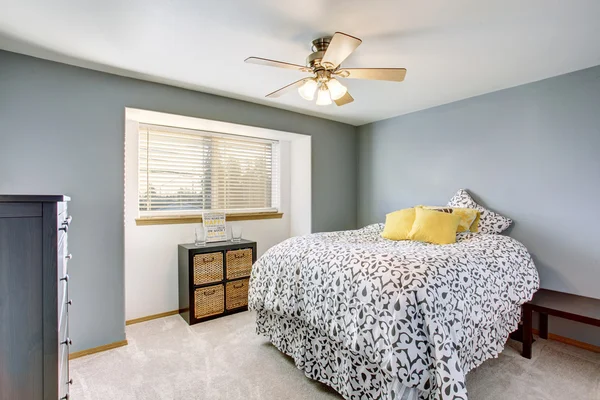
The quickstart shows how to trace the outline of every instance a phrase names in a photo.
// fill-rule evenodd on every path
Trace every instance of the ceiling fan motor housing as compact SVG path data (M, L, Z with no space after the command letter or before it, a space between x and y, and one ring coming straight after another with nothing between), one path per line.
M332 37L330 36L325 36L327 37L318 38L312 41L312 46L311 48L313 52L315 52L322 51L322 52L326 51L331 41Z
M324 37L313 40L311 48L313 52L307 57L306 61L306 65L314 69L322 69L321 61L331 41L332 37Z

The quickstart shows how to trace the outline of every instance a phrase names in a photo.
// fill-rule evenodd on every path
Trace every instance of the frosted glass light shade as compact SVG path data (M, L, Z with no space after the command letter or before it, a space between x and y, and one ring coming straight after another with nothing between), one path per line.
M332 103L331 98L329 91L325 85L322 85L319 89L318 91L316 104L319 105L329 105Z
M344 96L347 92L347 88L341 84L338 80L337 80L333 78L327 82L327 86L329 90L331 97L332 100L337 100Z
M307 100L311 101L314 99L314 95L318 85L316 81L311 79L311 80L306 81L303 85L298 88L298 91L301 97Z

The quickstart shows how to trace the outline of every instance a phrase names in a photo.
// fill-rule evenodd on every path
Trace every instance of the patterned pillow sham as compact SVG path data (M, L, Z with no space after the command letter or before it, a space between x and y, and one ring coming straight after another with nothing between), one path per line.
M447 206L452 207L474 208L480 211L479 232L490 234L499 234L506 230L512 223L512 220L499 214L485 208L474 201L468 192L464 189L460 189L447 204Z

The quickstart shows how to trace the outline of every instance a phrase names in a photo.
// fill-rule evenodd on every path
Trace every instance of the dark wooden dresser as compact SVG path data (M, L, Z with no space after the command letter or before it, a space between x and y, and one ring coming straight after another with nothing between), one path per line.
M247 310L248 300L248 285L252 266L256 259L256 241L243 240L239 242L222 242L208 243L204 246L197 246L193 244L182 244L178 246L179 282L179 313L190 325L206 320L241 311Z
M72 257L67 251L67 233L72 219L67 213L67 203L70 199L66 196L0 195L0 400L68 400L70 382L68 362L70 341L68 337L68 308L71 304L68 295L67 261Z

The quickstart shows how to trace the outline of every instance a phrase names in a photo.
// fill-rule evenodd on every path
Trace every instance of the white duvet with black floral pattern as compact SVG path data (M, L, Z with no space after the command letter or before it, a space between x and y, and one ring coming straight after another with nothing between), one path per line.
M313 234L289 239L269 249L254 265L250 282L249 307L259 313L257 332L273 337L281 334L281 321L296 321L292 326L310 330L312 337L322 338L322 349L301 342L302 338L287 339L286 353L301 353L305 359L308 346L328 360L328 366L320 362L319 371L310 371L295 357L297 365L313 378L329 384L340 381L341 362L362 369L352 359L361 359L360 363L378 366L376 371L368 370L373 379L359 380L367 374L355 371L355 377L341 385L331 385L347 399L380 399L397 397L380 386L393 380L415 391L420 398L439 399L466 399L465 374L489 358L497 356L502 350L509 334L516 329L520 316L520 305L529 300L539 285L538 273L526 248L516 240L503 235L463 234L454 245L433 245L410 241L392 241L381 238L382 224L374 224L360 230Z

